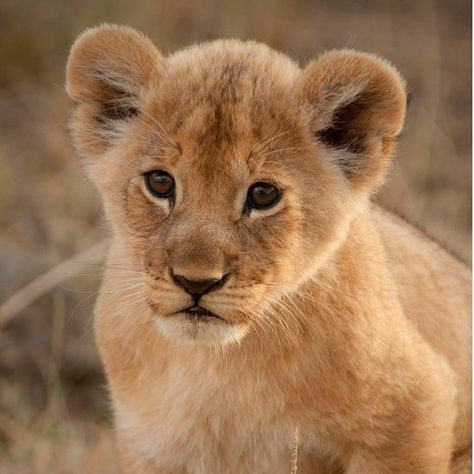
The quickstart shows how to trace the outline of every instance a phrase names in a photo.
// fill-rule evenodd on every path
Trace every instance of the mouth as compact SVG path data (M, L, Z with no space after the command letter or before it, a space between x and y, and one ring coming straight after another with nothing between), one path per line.
M172 340L179 342L185 342L202 343L208 345L224 345L231 342L239 342L247 333L250 327L248 323L244 322L236 322L214 313L208 309L196 303L192 305L167 314L161 314L156 311L154 321L158 331L164 336Z
M195 319L206 317L211 317L223 320L223 319L214 313L205 308L202 307L198 305L194 305L192 306L187 308L180 311L181 313L185 313L188 317Z

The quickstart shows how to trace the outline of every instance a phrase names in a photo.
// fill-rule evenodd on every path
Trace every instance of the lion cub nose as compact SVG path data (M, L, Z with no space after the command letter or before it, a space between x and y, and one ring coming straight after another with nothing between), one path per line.
M178 275L171 272L173 280L177 285L181 287L195 299L199 299L203 295L209 292L217 289L223 286L228 277L228 273L219 279L191 280L181 275Z

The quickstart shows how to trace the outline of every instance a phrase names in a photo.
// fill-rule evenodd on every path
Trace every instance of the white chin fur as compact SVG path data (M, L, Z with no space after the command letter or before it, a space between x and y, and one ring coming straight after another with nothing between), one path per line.
M211 345L225 345L231 343L237 343L244 337L248 330L248 326L241 324L231 324L216 318L210 317L203 319L191 319L187 316L183 314L176 314L176 315L164 317L160 316L156 316L155 323L158 329L163 335L172 340L184 342L193 342Z

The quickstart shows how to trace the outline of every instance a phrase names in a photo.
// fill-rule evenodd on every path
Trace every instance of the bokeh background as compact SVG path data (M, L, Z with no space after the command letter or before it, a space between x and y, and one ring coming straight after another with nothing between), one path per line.
M131 25L150 35L165 54L192 43L223 37L259 40L285 52L303 63L329 48L352 47L381 54L395 63L407 80L412 97L406 126L389 182L377 198L383 205L405 216L469 264L471 257L471 3L464 0L200 0L116 0L0 0L0 305L44 272L101 241L107 233L97 193L87 181L69 140L67 126L71 105L64 91L64 67L71 42L85 28L105 21ZM92 308L100 279L101 263L75 269L71 261L58 273L77 273L41 295L34 303L9 315L9 321L0 322L0 474L59 473L113 473L118 471L110 427L110 414L103 376L93 342Z

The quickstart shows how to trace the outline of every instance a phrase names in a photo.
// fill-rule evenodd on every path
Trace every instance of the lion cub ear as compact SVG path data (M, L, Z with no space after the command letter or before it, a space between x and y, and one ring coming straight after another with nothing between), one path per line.
M303 72L298 91L307 113L308 122L315 139L329 149L334 160L338 164L352 184L355 190L372 192L381 183L388 169L392 152L398 136L403 126L406 109L406 94L404 81L396 69L387 62L374 55L347 50L335 50L324 54L307 65Z
M148 38L130 28L111 25L106 25L87 30L79 36L73 45L67 63L66 91L77 104L71 125L73 136L79 152L88 157L101 156L124 133L135 117L139 115L147 94L158 80L165 61L157 49Z

